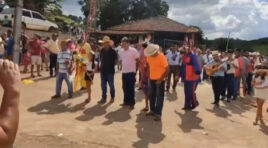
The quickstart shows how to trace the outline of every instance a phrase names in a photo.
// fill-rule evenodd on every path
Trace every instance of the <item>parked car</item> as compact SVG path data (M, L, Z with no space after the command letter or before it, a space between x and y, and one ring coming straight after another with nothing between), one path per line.
M31 10L23 9L22 16L22 27L26 29L40 30L49 31L54 31L58 30L58 25L49 21L43 16L39 13ZM6 16L11 23L11 26L13 26L14 19L14 15L15 9L13 8L6 8L8 9L4 9L0 14L0 21L3 22Z

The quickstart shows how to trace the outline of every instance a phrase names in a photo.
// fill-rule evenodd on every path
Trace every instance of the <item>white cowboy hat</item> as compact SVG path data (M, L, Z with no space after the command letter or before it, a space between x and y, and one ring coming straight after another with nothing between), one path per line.
M219 55L219 52L217 51L212 51L212 55Z
M145 56L151 56L159 52L160 48L159 45L153 44L149 44L145 50L144 52Z
M109 36L104 36L103 39L98 41L100 43L104 43L108 42L111 43L111 40Z

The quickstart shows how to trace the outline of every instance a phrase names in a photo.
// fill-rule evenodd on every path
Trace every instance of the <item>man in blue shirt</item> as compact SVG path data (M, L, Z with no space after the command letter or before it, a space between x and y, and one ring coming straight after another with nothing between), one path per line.
M217 51L213 51L212 53L213 57L213 60L207 64L207 67L213 67L217 69L215 73L211 76L212 85L214 96L214 102L212 104L219 106L219 102L221 93L223 91L223 87L224 81L225 71L227 71L227 67L226 63L221 60Z

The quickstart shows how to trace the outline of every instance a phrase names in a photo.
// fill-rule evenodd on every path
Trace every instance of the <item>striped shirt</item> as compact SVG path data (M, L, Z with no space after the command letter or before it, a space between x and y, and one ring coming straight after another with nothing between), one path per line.
M66 63L68 60L70 63L71 57L72 59L71 52L68 50L64 51L59 52L57 59L57 61L59 65L59 73L67 73L68 71L68 65Z

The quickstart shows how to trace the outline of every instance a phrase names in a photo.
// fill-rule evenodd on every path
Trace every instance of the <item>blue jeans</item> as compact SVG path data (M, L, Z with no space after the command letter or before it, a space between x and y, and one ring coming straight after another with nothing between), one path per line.
M62 85L63 80L65 80L66 83L68 88L68 94L71 95L73 94L73 85L68 78L68 74L66 73L58 73L56 81L56 95L59 96L61 95L61 91Z
M105 100L107 99L107 83L108 83L110 88L110 92L111 98L115 98L115 94L114 79L114 74L109 74L101 73L101 81L102 95L102 99Z
M5 56L0 54L0 59L3 59L4 57Z
M149 94L150 106L150 110L154 113L161 116L162 115L162 111L164 102L165 83L164 81L159 85L156 84L156 80L150 80L149 85Z
M241 78L235 78L234 83L234 98L232 99L237 99L237 98L240 94L240 88Z

